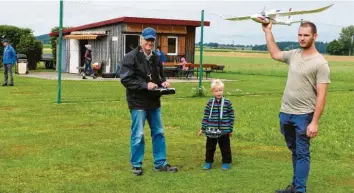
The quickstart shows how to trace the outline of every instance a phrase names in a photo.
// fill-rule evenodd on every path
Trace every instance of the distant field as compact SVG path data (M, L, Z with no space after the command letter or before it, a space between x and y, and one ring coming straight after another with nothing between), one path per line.
M244 53L268 53L267 51L253 50L242 50L226 49L217 49L205 48L204 47L203 52L216 52L216 53L220 52L218 53L223 52L229 52ZM200 52L200 49L198 48L195 49L196 52Z
M53 47L49 44L43 44L43 48L51 48Z
M271 58L268 52L258 51L234 51L230 52L207 52L202 54L205 56L220 56L235 57L254 58L267 58L271 59ZM329 61L343 61L354 62L354 56L340 56L324 55L325 58ZM196 52L196 55L200 56L200 52Z

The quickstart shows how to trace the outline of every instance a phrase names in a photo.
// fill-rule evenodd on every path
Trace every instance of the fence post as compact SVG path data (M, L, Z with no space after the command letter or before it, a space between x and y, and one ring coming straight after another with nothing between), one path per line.
M200 48L200 60L199 77L199 89L203 88L202 87L203 70L203 39L204 23L204 10L202 10L201 15L201 35L200 46L199 44Z
M354 33L351 38L350 46L349 51L349 56L353 55L353 51L354 37Z
M61 69L62 49L62 37L63 19L63 0L60 0L60 8L59 25L59 44L59 51L57 63L58 67L58 84L57 103L60 104L61 102Z

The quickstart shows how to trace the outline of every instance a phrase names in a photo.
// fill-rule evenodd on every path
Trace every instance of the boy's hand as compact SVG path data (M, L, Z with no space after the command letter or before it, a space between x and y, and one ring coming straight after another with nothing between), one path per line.
M232 132L230 132L229 134L230 138L232 136Z
M198 133L198 136L201 136L203 131L204 130L200 130Z

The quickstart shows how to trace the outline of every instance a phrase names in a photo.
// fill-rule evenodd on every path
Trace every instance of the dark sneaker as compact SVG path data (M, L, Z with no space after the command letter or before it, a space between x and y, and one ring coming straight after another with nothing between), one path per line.
M14 84L9 84L9 86L14 86Z
M281 190L276 190L275 193L296 193L296 190L295 185L291 184L293 185L288 185L285 189Z
M1 86L7 86L7 83L5 83Z
M177 172L178 170L178 168L176 167L174 167L168 164L165 164L167 165L158 168L154 168L155 171L159 171L172 172Z
M132 169L132 173L137 176L139 176L143 174L143 171L141 167L133 167Z

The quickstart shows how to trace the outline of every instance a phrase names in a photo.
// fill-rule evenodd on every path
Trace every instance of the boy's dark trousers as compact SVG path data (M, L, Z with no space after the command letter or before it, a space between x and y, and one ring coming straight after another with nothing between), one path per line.
M218 142L221 151L222 157L222 163L231 163L232 161L231 151L230 142L230 138L228 134L225 134L218 138L211 138L207 137L206 148L206 158L205 162L209 163L213 163L214 159L214 154L216 150L216 146Z

